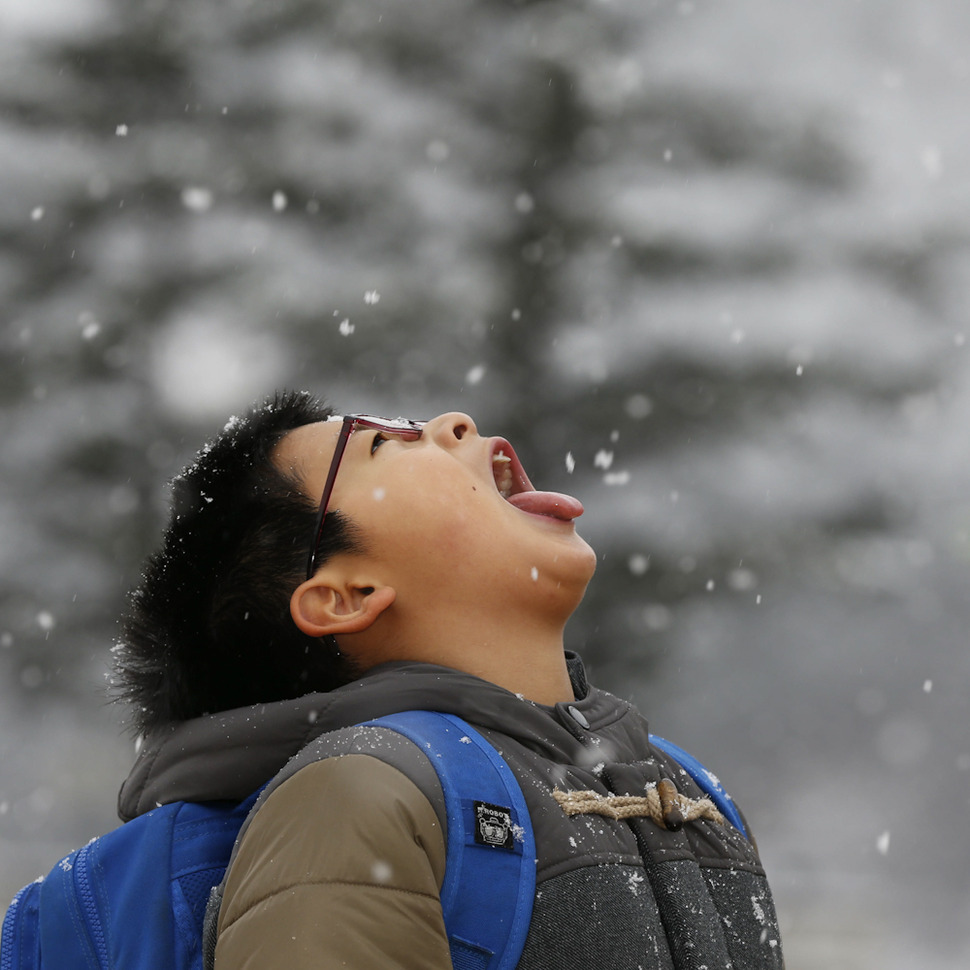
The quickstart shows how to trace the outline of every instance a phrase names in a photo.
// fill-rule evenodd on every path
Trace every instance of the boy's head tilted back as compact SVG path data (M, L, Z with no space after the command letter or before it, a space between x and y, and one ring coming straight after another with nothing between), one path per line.
M574 522L584 509L574 497L535 489L507 439L481 435L471 415L448 411L426 421L406 422L403 434L360 416L349 416L350 425L318 424L302 427L287 435L276 454L282 468L298 469L311 495L321 495L331 485L330 508L340 509L353 522L363 548L350 555L335 555L294 590L290 610L295 623L309 636L333 635L361 672L387 662L425 662L463 671L545 704L572 695L563 650L563 627L582 597L595 566L595 553L575 531ZM347 439L343 438L360 419L362 425Z
M215 711L333 688L351 678L345 659L299 630L289 616L291 591L301 582L317 510L316 503L303 489L298 469L279 469L272 458L276 447L289 430L329 419L333 411L308 393L284 393L251 410L245 417L233 419L173 483L173 510L160 550L148 559L141 586L132 594L115 665L118 696L130 705L134 728L141 732ZM320 547L320 560L356 547L354 530L337 512L329 516Z
M573 497L535 490L507 440L482 437L470 416L453 411L395 432L395 422L350 415L343 424L328 421L333 411L308 394L286 393L232 421L174 482L173 512L160 550L148 560L141 587L133 594L116 663L117 694L131 706L133 726L142 733L209 713L331 690L388 661L428 662L466 671L529 698L550 703L572 693L563 657L562 631L595 569L595 554L572 527L583 506ZM326 488L334 489L311 569L307 565Z

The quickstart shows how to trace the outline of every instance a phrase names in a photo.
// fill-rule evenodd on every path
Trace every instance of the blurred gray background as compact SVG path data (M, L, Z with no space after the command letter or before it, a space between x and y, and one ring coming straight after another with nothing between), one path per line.
M512 440L536 484L579 494L588 508L580 527L602 559L588 598L569 630L600 684L640 704L654 727L713 766L752 820L777 895L790 970L954 968L970 964L970 650L970 320L970 5L942 0L602 0L532 3L491 0L5 0L0 7L0 467L0 895L8 896L77 845L115 825L113 801L134 749L103 689L120 609L162 527L169 478L228 417L279 386L310 387L346 409L422 416L457 407Z

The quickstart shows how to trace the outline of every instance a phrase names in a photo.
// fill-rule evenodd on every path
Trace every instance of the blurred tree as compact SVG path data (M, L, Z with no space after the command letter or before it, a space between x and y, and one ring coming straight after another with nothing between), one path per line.
M867 393L857 373L830 368L824 381L792 383L800 351L790 340L732 361L729 348L745 336L729 310L737 291L751 292L804 270L805 255L793 206L836 199L856 186L856 171L831 118L816 110L780 110L768 94L741 97L655 75L650 64L655 42L684 11L673 2L416 2L283 0L271 4L114 0L89 32L37 48L0 94L2 144L14 163L0 225L0 277L8 318L2 355L7 531L0 581L10 661L26 683L73 687L78 663L99 669L123 595L158 533L165 496L160 486L221 419L283 383L320 390L344 406L424 412L461 405L518 443L534 478L631 510L620 526L593 525L602 574L573 627L577 643L595 642L598 663L648 666L668 645L670 611L734 569L777 568L799 543L791 530L754 537L728 529L693 540L663 535L665 515L637 520L636 503L611 501L628 478L593 460L602 452L657 464L805 406L806 394ZM872 380L872 392L893 400L924 386L918 361L906 372ZM837 514L843 528L882 529L893 507L875 502L886 513ZM680 199L688 186L701 197L697 220L684 220ZM717 316L708 339L691 336L703 315ZM12 510L30 496L30 518L19 521Z

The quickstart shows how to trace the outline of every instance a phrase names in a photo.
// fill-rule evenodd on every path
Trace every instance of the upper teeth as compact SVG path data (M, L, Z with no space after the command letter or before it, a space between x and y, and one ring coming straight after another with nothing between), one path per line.
M511 458L502 451L499 451L492 455L493 467L493 473L495 477L496 485L501 495L507 499L511 496L513 483L513 476L511 466Z

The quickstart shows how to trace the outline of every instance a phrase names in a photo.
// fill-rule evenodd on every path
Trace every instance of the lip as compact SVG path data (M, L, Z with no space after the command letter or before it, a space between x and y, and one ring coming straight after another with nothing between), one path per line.
M510 459L510 468L512 475L512 486L511 495L535 490L511 444L506 439L499 437L489 438L490 446L488 454L489 460L489 474L494 481L494 456L500 452Z

